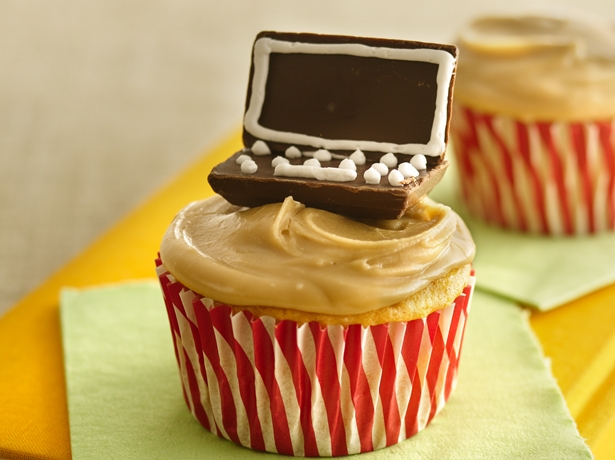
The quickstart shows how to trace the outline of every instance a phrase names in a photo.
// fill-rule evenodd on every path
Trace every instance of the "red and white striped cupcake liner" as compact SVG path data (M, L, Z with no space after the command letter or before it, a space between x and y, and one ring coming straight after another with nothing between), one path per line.
M526 122L505 116L485 114L457 104L454 109L451 130L459 171L462 194L469 211L479 218L502 227L526 232L559 235L587 234L615 229L615 120L579 122Z
M398 443L422 430L442 408L456 385L459 359L475 278L453 304L422 319L365 327L359 325L322 327L316 322L302 324L268 317L255 317L249 312L233 313L228 305L214 306L214 301L198 294L179 283L157 259L157 269L167 309L186 402L191 412L205 428L222 437L252 449L296 456L338 456L371 451Z

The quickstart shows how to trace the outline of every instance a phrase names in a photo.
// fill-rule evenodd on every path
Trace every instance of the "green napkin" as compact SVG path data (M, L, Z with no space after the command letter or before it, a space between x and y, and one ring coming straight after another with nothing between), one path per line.
M216 437L202 428L189 412L183 400L166 314L159 288L155 283L141 282L81 290L64 290L62 294L61 317L69 409L72 454L74 459L151 459L274 460L288 457L252 451ZM554 381L547 370L523 312L506 301L478 291L474 297L462 356L458 386L444 409L424 431L406 441L392 447L354 457L366 460L459 459L587 459L592 457L577 431Z
M609 233L590 236L568 237L551 237L525 234L513 231L503 230L486 224L469 216L460 200L457 171L453 160L443 180L429 196L435 200L449 206L459 213L468 226L477 246L477 252L474 264L477 274L477 287L542 310L552 309L615 282L615 233Z

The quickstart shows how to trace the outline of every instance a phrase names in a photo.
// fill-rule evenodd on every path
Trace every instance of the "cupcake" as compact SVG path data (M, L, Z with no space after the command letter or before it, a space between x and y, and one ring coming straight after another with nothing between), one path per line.
M472 287L471 268L474 246L467 229L451 209L427 200L398 220L359 221L314 208L308 208L290 198L283 203L240 209L217 196L187 206L174 220L162 242L158 269L171 324L186 401L194 416L210 431L249 448L290 455L337 456L370 451L397 443L423 429L445 403L454 388Z
M456 49L442 45L348 37L267 32L256 37L243 134L247 147L214 169L208 178L217 195L188 205L175 218L163 238L156 266L168 313L186 405L202 426L223 438L252 449L296 456L339 456L373 451L405 440L424 428L442 408L454 389L474 281L472 268L475 246L463 221L450 209L425 197L446 168L444 153L454 69L448 56L456 57ZM405 134L393 134L373 105L384 75L387 88L404 87L411 81L425 97L429 120L419 144ZM279 89L270 79L277 75L286 84L310 71L293 72L304 64L319 71L309 79L310 102L325 93L330 102L307 111L288 114L283 106L292 94ZM315 141L314 119L322 117L338 129ZM375 115L373 137L364 138L364 111ZM348 125L347 103L360 123ZM249 120L255 103L261 115ZM352 97L337 97L350 86ZM405 177L408 163L417 172Z
M538 16L488 17L477 19L462 31L459 37L460 57L456 82L455 104L451 132L458 164L463 198L471 214L497 226L527 232L555 235L570 235L601 232L615 229L615 31L599 24L571 18Z

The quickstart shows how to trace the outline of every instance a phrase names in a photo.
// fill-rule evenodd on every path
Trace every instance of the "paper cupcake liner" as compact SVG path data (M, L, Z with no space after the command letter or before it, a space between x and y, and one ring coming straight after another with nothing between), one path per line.
M422 319L365 327L359 325L322 327L316 322L302 324L268 317L255 317L248 312L233 313L228 305L214 306L214 301L190 290L176 281L158 259L157 269L167 309L186 402L191 412L205 428L222 437L252 449L296 456L338 456L371 451L400 442L422 430L442 408L456 385L457 372L474 279L453 304Z
M525 122L505 116L484 114L458 105L454 107L451 133L459 169L461 188L465 203L472 214L486 221L502 227L533 233L574 235L615 229L615 120L580 122Z

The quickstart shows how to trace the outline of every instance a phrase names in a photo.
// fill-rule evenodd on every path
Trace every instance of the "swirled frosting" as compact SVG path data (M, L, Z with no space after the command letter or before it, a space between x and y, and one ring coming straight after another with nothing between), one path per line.
M584 22L578 19L537 16L487 17L476 20L461 32L459 40L460 55L456 79L455 96L456 101L482 111L513 116L527 121L546 120L573 121L608 119L615 117L615 31L597 23Z
M451 209L427 199L398 220L354 220L329 212L307 207L289 197L284 202L253 208L242 208L231 205L218 195L208 199L190 204L178 214L164 236L160 253L164 265L182 284L203 295L231 305L256 305L296 309L307 312L346 315L364 313L399 302L455 268L466 265L474 258L475 246L465 225Z

